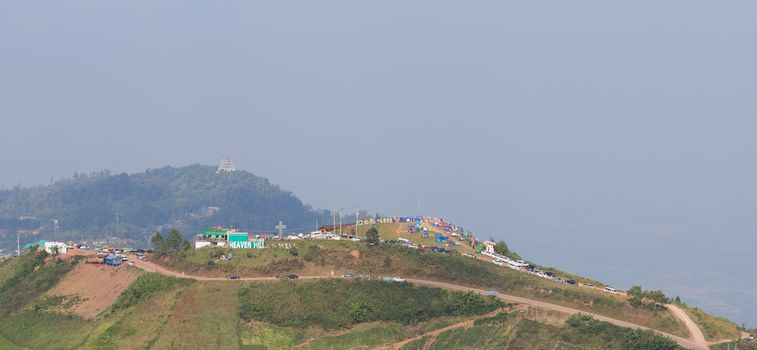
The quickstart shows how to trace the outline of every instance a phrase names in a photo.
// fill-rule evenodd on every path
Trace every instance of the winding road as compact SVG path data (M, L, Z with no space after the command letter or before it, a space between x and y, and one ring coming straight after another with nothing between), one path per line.
M524 304L543 309L561 312L569 314L582 314L589 315L598 320L610 323L621 327L654 331L657 334L671 338L680 345L688 349L701 350L709 350L709 346L702 332L693 320L680 308L671 304L667 305L674 315L685 324L693 339L689 339L656 330L640 325L564 306L527 298L504 294L497 292L496 296L503 301ZM146 271L182 278L186 278L201 281L227 281L231 282L242 281L268 281L277 280L277 277L244 277L237 280L231 280L220 277L207 277L190 275L170 270L149 261L141 261L135 256L129 256L130 261L137 267ZM486 295L489 291L470 287L437 281L406 278L406 281L418 285L441 288L458 291L467 291ZM317 279L334 278L329 276L300 276L299 279Z

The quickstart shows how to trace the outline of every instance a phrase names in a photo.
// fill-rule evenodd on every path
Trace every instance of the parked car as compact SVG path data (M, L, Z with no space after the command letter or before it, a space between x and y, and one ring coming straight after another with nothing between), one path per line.
M393 277L393 282L405 282L406 280L400 277Z
M235 274L231 274L227 276L227 279L232 280L239 280L240 278L240 276Z
M299 277L299 276L295 274L291 274L287 276L287 279L298 279Z
M472 254L470 253L467 253L463 254L463 256L473 258L474 258L476 257Z
M606 291L612 293L617 293L617 290L611 287L608 286L603 289Z
M577 281L573 280L574 279L570 279L565 282L572 285L577 285Z
M351 279L356 277L356 276L350 273L346 273L348 274L344 274L343 277L344 278L346 278Z

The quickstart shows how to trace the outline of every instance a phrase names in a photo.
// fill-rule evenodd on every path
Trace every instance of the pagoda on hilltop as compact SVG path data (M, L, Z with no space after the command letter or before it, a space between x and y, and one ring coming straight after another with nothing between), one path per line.
M236 171L236 167L234 165L233 161L230 156L226 155L224 155L220 164L217 170L217 173L226 172L232 172Z

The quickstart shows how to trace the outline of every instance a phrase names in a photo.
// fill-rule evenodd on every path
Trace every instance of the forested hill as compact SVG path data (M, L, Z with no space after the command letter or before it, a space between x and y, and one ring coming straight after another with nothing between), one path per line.
M143 243L157 228L178 227L187 235L208 226L219 224L234 225L246 230L273 231L276 222L282 219L290 229L309 230L317 220L324 222L330 219L330 212L314 210L303 204L295 195L272 184L266 179L244 171L216 173L216 167L198 165L177 168L169 166L129 175L124 173L115 175L105 172L89 175L75 175L73 179L62 180L49 185L26 188L18 187L0 192L0 243L8 250L10 241L15 242L15 230L24 230L28 237L21 240L32 241L42 238L73 239L89 239L115 236ZM53 237L53 220L58 220L57 237ZM31 238L30 232L40 230L40 233Z

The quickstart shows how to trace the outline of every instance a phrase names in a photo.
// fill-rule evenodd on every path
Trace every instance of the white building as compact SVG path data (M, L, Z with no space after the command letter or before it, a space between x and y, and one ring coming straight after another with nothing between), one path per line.
M53 241L51 242L45 242L44 245L44 249L47 253L52 254L57 249L57 253L64 254L68 253L67 252L67 246L66 244L62 242Z
M485 241L487 242L484 242L485 247L485 251L488 253L495 253L495 247L496 243L489 241Z
M236 171L236 168L230 156L226 155L225 155L222 160L217 170L217 173L226 172L232 172Z
M208 246L219 247L226 247L227 245L225 241L212 241L200 240L196 240L195 243L195 248L197 249Z

